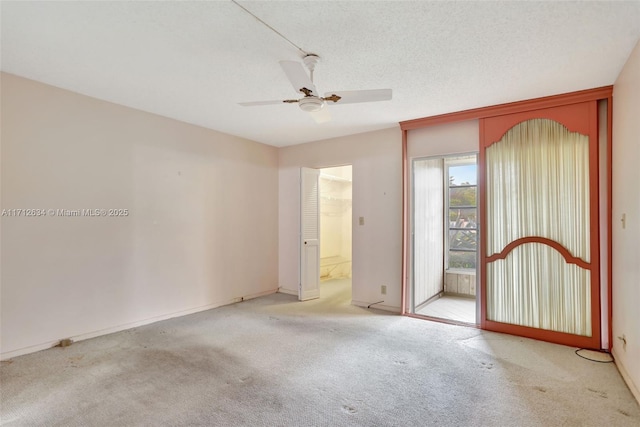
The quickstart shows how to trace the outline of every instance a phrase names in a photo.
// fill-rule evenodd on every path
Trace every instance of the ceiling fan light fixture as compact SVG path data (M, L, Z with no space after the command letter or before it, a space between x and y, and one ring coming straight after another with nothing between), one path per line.
M299 106L303 111L310 112L315 112L320 111L324 107L325 103L323 100L318 97L312 96L306 96L298 101Z

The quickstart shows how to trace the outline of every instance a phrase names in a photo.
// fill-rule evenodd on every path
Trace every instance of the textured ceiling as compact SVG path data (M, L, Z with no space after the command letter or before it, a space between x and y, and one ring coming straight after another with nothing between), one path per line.
M292 98L297 96L277 61L301 59L302 53L230 1L188 2L16 2L1 1L1 70L87 95L276 146L284 146L396 126L399 121L612 84L640 36L640 1L624 2L357 2L349 1L239 2L303 49L322 56L314 75L319 91L393 88L393 100L384 102L330 106L333 120L319 125L294 104L253 107L239 107L238 102Z

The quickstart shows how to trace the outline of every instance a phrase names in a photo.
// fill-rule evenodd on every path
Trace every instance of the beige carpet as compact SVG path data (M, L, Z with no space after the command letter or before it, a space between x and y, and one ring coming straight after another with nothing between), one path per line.
M1 424L11 426L432 426L640 426L640 408L612 364L590 362L575 355L572 348L472 329L397 316L350 306L348 288L323 283L322 300L299 303L290 295L277 294L163 322L12 359L1 364Z

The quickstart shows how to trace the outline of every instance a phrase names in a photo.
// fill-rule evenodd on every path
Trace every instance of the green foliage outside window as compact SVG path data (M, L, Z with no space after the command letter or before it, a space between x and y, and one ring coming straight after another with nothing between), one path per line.
M449 182L449 269L476 269L477 238L477 186L466 182L459 184L455 184L455 178L451 176Z

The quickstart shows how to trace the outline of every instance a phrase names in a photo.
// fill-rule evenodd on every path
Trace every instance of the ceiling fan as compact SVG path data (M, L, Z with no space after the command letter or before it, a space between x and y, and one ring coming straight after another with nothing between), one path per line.
M359 90L353 91L326 92L324 96L320 96L313 82L313 74L320 57L314 54L308 54L302 59L309 72L309 76L300 62L294 61L280 61L280 64L296 92L304 94L303 98L268 101L246 102L238 104L244 106L257 106L287 103L297 103L301 110L311 113L312 117L319 123L330 121L330 114L327 108L327 104L345 104L384 101L392 99L392 89Z

